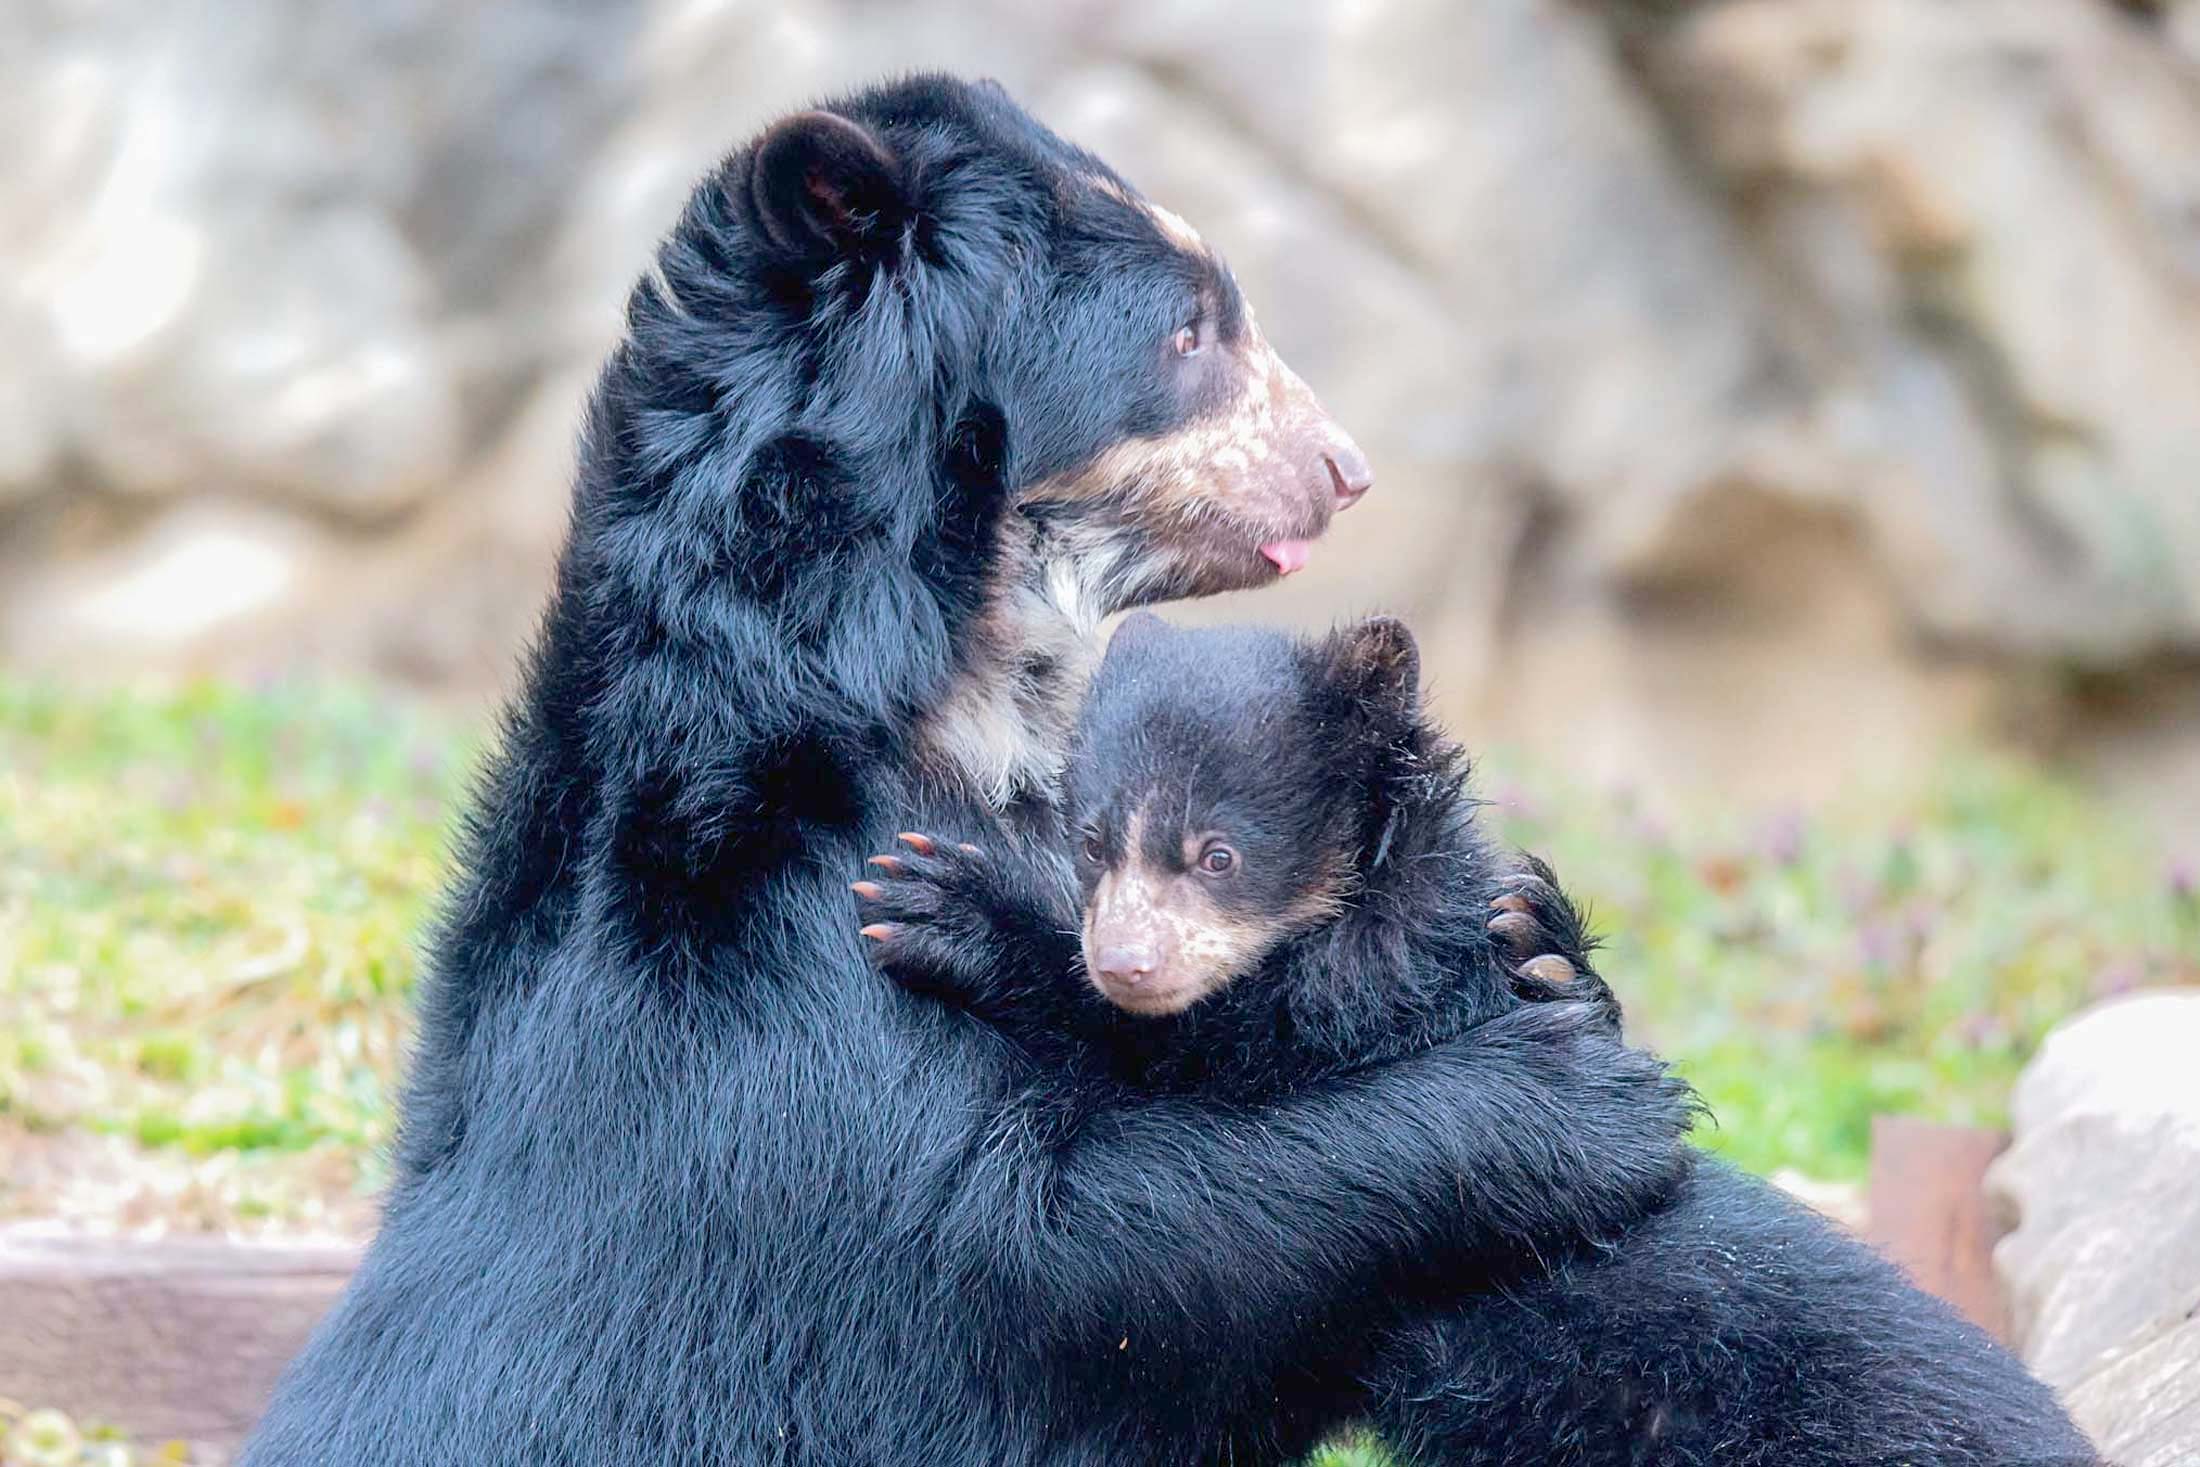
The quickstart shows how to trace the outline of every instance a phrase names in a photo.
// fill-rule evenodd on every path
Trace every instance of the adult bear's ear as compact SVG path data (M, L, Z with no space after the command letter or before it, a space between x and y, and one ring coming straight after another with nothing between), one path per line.
M1420 703L1420 662L1417 644L1410 630L1396 617L1378 616L1332 633L1326 647L1336 683L1359 705L1387 721L1409 721L1418 714Z
M750 208L760 232L773 247L793 257L821 262L893 241L910 210L903 164L875 134L856 122L823 110L792 115L772 125L752 148L749 183Z

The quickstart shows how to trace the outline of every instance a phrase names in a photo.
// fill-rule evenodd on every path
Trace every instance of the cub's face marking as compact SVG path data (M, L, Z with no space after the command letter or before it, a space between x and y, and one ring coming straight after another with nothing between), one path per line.
M1151 613L1139 613L1117 627L1080 712L1063 793L1083 892L1082 951L1089 980L1100 994L1129 1013L1178 1014L1252 973L1279 948L1341 916L1381 857L1388 811L1417 770L1418 658L1409 634L1395 621L1379 617L1313 641L1259 628L1173 628Z
M1086 970L1095 987L1112 1003L1129 1012L1153 1017L1182 1012L1251 967L1266 947L1259 925L1224 911L1196 873L1153 861L1145 850L1148 813L1143 808L1132 815L1121 836L1121 858L1101 869L1088 897L1082 935Z
M1129 1013L1152 1017L1181 1013L1248 972L1281 942L1338 914L1349 892L1350 860L1317 857L1308 871L1288 871L1289 858L1273 850L1240 851L1221 830L1182 830L1158 797L1133 810L1118 837L1086 836L1087 893L1081 941L1088 978L1106 1000ZM1247 872L1246 862L1286 867L1287 895L1281 903L1257 898L1238 883L1266 875L1271 892L1278 870ZM1229 852L1227 863L1209 859L1217 849Z

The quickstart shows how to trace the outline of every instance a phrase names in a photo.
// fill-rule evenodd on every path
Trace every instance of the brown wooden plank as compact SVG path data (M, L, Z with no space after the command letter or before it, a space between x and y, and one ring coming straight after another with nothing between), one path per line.
M146 1443L178 1438L227 1452L255 1421L278 1376L342 1288L360 1255L353 1247L186 1241L141 1242L0 1235L0 1393L34 1407L55 1406L80 1420L115 1424Z
M1937 1124L1912 1117L1887 1115L1874 1117L1865 1238L1905 1268L1920 1286L1948 1301L1999 1339L2008 1341L2010 1322L1990 1262L2003 1227L1987 1200L1982 1181L1987 1167L2007 1144L2006 1134L1982 1128Z

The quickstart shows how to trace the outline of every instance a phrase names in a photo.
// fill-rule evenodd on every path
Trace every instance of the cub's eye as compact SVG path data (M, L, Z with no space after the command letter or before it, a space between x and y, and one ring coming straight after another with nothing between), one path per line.
M1085 861L1094 866L1103 863L1104 851L1102 841L1096 832L1088 832L1083 836L1080 847L1080 853Z
M1235 870L1238 864L1237 854L1227 845L1216 843L1206 847L1199 857L1197 868L1202 874L1213 876L1224 876Z
M1195 320L1178 327L1172 339L1173 350L1179 357L1188 357L1202 350L1206 343L1200 322Z

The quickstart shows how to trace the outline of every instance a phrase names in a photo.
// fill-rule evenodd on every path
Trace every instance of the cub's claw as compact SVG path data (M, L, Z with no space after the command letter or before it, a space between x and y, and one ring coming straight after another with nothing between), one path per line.
M1569 997L1602 998L1609 1003L1609 991L1587 964L1588 942L1579 916L1543 863L1532 857L1524 857L1524 865L1503 878L1501 891L1490 899L1487 930L1498 946L1500 960L1513 976L1515 990L1524 997L1538 999Z
M1568 959L1554 954L1542 954L1519 965L1518 971L1523 975L1541 982L1557 985L1569 983L1578 976L1577 968Z
M1488 921L1488 930L1516 949L1529 944L1540 932L1540 925L1533 916L1523 911L1506 910Z
M976 845L945 842L923 833L904 831L894 837L903 849L897 853L871 855L866 862L879 875L850 883L863 923L857 931L870 942L873 962L901 985L942 994L953 993L983 967L991 950L989 871Z

